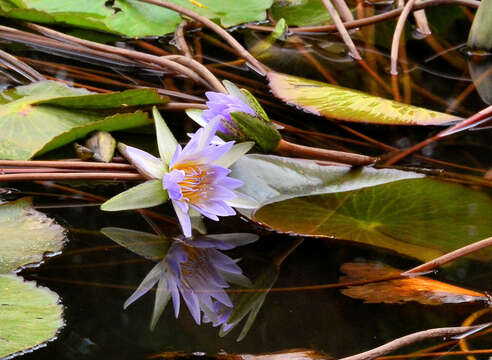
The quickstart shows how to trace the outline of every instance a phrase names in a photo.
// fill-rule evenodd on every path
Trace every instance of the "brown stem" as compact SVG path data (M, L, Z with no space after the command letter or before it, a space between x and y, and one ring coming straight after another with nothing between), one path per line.
M479 241L456 250L430 261L402 273L402 275L406 275L419 273L423 273L432 270L445 264L467 255L485 248L492 245L492 237Z
M436 328L422 331L401 337L374 349L355 355L343 358L338 360L370 360L391 352L406 346L429 339L455 336L464 334L471 331L483 328L483 325L476 325L478 326L460 327Z
M175 32L175 39L177 47L183 55L189 58L193 58L191 51L186 41L184 31L187 25L188 24L186 20L180 23Z
M0 60L7 64L6 65L31 81L40 81L45 80L45 77L35 70L17 58L13 56L2 50L0 50Z
M409 0L405 5L398 19L394 32L392 41L391 52L390 59L391 57L390 75L397 75L398 73L397 64L400 39L407 19L416 1L417 0Z
M264 65L251 55L236 39L221 27L209 19L181 6L161 0L140 0L138 1L148 3L167 8L189 17L201 23L215 32L231 45L240 56L245 59L261 73L265 74L268 70L265 65Z
M277 147L276 151L280 153L284 153L316 160L322 160L333 161L345 164L359 166L373 164L377 159L369 156L338 151L324 149L305 146L288 142L282 139Z
M35 160L29 161L7 160L0 160L0 166L21 167L49 167L53 168L74 169L93 169L125 171L126 170L136 170L133 166L128 164L114 163L91 162L79 161L51 161Z
M117 181L115 180L130 181L145 180L145 178L139 174L135 173L121 172L99 172L95 173L85 172L81 172L77 173L42 173L14 174L0 175L0 182L21 181L46 180L60 181L65 180L110 180Z
M165 58L181 64L188 67L192 69L196 72L203 78L209 82L212 86L214 88L218 91L223 93L227 93L227 91L220 81L213 75L213 73L202 64L192 58L180 55L169 55L165 57Z
M399 8L378 15L343 23L346 29L350 29L369 25L399 16L403 9ZM414 11L430 7L448 4L466 6L474 8L478 8L480 1L472 0L425 0L415 4L412 10ZM289 27L289 31L296 33L311 32L332 32L337 30L336 25L325 25L323 26L297 27ZM268 26L248 25L247 27L254 30L270 32L274 30L274 27Z
M389 166L393 165L404 158L421 149L433 142L455 133L461 131L474 125L491 116L492 116L492 105L467 118L457 124L446 129L440 132L436 135L421 142L401 152L386 162L385 165Z
M106 53L115 54L123 58L130 58L152 64L156 64L163 67L184 75L198 83L204 83L203 79L190 69L180 64L165 58L140 52L97 43L72 36L35 24L29 24L29 27L41 33L54 38L59 39L87 47L91 49Z
M465 355L492 354L492 349L485 349L483 350L479 350L457 351L438 352L420 353L415 353L407 355L398 355L390 356L378 357L378 360L396 360L412 358L433 357L437 357L435 358L441 357L452 356Z
M345 43L354 59L361 60L362 58L359 53L353 42L338 13L335 8L332 4L330 0L321 0L328 11L334 23L344 42Z

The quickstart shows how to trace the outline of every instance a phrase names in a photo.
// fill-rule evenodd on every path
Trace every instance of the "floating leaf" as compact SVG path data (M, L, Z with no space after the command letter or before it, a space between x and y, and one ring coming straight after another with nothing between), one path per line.
M0 275L0 302L1 306L0 317L0 358L32 348L52 339L63 325L62 314L62 306L58 304L59 298L57 294L44 287L37 287L35 283L23 281L20 277L13 275Z
M155 261L162 260L166 255L171 243L171 239L161 236L154 235L149 233L114 227L101 228L101 232L115 242L133 252L145 258Z
M313 25L319 25L328 23L332 23L331 18L322 1L323 0L275 0L271 10L273 17L278 20L279 19L284 18L288 25L300 26Z
M268 76L272 92L286 103L296 106L310 113L332 119L356 122L395 125L439 125L461 120L461 118L451 115L401 103L391 100L378 97L359 91L295 76L273 72L269 72Z
M439 305L447 303L456 303L482 301L487 301L487 296L481 293L434 280L421 276L416 276L392 280L376 282L358 286L352 286L340 291L344 294L350 297L363 300L367 303L401 303L413 301L428 305ZM369 281L392 276L397 277L404 271L379 263L344 263L340 270L347 275L340 278L341 282L362 281L366 280Z
M404 179L420 178L424 176L413 172L408 172L390 169L354 168L347 166L320 166L315 161L267 155L245 155L232 166L232 177L242 180L244 184L239 190L255 199L262 205L301 196L341 192L387 183Z
M31 104L36 105L51 105L74 109L108 109L124 107L135 106L158 104L166 104L169 100L167 97L159 95L155 89L131 89L126 91L101 94L87 94L76 96L65 96L50 98L45 100L35 101Z
M486 195L461 185L442 182L431 179L417 179L400 181L382 185L334 194L299 198L267 205L256 212L253 217L264 225L281 232L301 234L305 236L324 237L332 237L389 249L424 261L428 261L456 249L488 237L492 232L492 200ZM490 261L492 249L488 248L472 254L473 258L484 261Z
M7 273L27 264L40 262L43 258L43 254L49 252L59 252L63 246L65 238L64 229L45 215L32 208L31 198L23 198L16 201L0 205L0 232L3 234L0 239L0 273Z
M61 23L81 27L111 32L132 37L153 36L161 36L174 31L182 20L179 14L171 10L134 0L115 0L110 6L108 2L97 0L18 0L13 3L4 1L0 2L0 15L13 18L46 23ZM247 22L260 21L266 19L266 11L272 4L272 0L229 1L225 0L201 0L200 3L204 6L199 6L188 0L172 0L171 2L192 10L197 13L211 19L220 19L220 24L225 27L232 26Z
M85 90L75 89L54 81L45 81L0 92L0 158L7 159L26 160L85 136L89 133L96 130L112 131L135 127L151 123L146 113L140 112L109 115L65 108L46 104L48 100L58 104L63 103L61 97L68 97L66 105L70 105L74 95L80 102L85 97L93 99L100 107L102 103L99 95L93 95ZM104 102L107 106L112 107L122 103L115 100L118 94L112 94L111 101L106 98ZM36 105L42 101L44 101L45 105Z

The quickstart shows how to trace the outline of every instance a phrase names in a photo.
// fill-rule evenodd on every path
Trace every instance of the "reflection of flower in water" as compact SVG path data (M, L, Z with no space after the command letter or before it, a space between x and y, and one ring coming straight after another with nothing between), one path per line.
M236 261L218 250L227 250L256 241L258 237L252 234L232 234L210 235L191 239L177 240L173 242L165 258L155 265L136 290L125 303L125 308L146 293L157 283L157 290L151 327L153 328L171 298L173 302L175 315L177 318L180 308L180 294L197 324L210 322L215 326L225 324L233 308L233 304L224 289L229 287L229 283L245 286L251 285L249 281L242 273Z

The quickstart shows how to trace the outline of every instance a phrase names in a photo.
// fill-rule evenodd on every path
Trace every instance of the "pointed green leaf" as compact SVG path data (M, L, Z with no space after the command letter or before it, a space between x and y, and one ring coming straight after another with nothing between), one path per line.
M485 194L461 185L425 178L400 181L347 192L298 198L267 205L256 212L254 218L263 224L280 232L300 234L304 236L326 237L352 241L388 249L424 261L428 261L444 254L488 237L492 234L492 199ZM486 248L471 255L475 260L490 261L492 254L492 248Z
M156 107L153 107L153 114L156 130L157 141L159 150L160 157L165 164L168 166L176 150L178 144L174 136L168 127L166 123L160 114Z
M41 262L45 253L55 253L61 250L65 241L65 230L45 215L35 210L32 206L32 202L30 198L23 198L16 201L7 203L0 205L0 232L5 235L0 238L0 273L5 273L10 272L24 265Z
M44 287L36 286L36 282L26 281L19 277L14 275L0 275L0 302L1 306L0 317L0 359L6 357L15 353L28 350L54 338L58 331L63 325L63 321L62 317L63 307L59 303L59 298L57 294Z
M269 71L268 75L270 87L275 96L287 103L300 108L310 113L332 119L355 122L395 125L439 125L457 121L463 119L455 116L401 103L391 100L378 97L359 91L308 79Z
M157 179L148 181L133 187L111 198L101 205L101 210L108 211L116 211L138 209L151 207L159 205L168 200L168 193L162 187L162 180Z

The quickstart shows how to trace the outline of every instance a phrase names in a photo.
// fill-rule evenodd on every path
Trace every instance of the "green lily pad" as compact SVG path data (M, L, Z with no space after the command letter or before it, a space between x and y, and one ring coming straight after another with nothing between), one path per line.
M492 232L492 199L485 194L460 185L425 178L423 179L405 180L357 190L333 194L298 198L270 204L258 210L254 215L255 220L280 232L300 234L304 236L329 237L385 248L423 261L427 261L464 246L488 237ZM491 261L492 249L488 248L470 255L476 260Z
M307 112L332 119L354 122L394 125L438 125L451 123L463 119L452 115L438 112L419 107L401 103L391 100L370 95L363 92L321 82L295 76L273 72L269 72L268 76L271 89L275 96L289 104L294 105Z
M279 19L284 18L289 26L303 26L329 24L333 22L326 8L321 0L275 0L271 10L273 17L278 20Z
M62 307L59 303L59 298L57 294L44 287L37 287L34 282L27 282L15 275L0 275L0 302L1 306L0 317L0 358L19 352L24 351L48 341L56 336L58 330L63 326L62 311Z
M342 192L378 185L395 181L407 179L420 178L424 176L418 173L389 169L376 169L369 167L354 168L347 166L321 166L310 160L297 159L268 155L251 154L242 157L231 167L232 171L231 176L242 181L244 185L238 190L255 199L261 205L267 204L302 196ZM241 209L242 214L248 215L247 210Z
M32 208L31 198L23 198L16 201L7 203L0 205L0 230L2 234L7 234L0 239L0 274L10 272L24 265L40 262L43 258L43 254L50 252L54 253L60 251L64 244L65 238L64 229L59 225L42 213L39 212Z
M105 115L100 113L72 109L69 107L78 107L75 103L79 102L87 108L93 107L98 109L118 107L131 101L127 95L132 94L145 104L149 104L148 100L142 100L145 94L150 95L150 101L165 101L165 99L160 100L153 95L154 91L134 92L126 92L111 94L95 95L83 89L75 89L54 81L45 81L0 92L0 158L5 159L26 160L56 148L83 137L95 130L109 131L120 130L145 125L152 122L145 113L141 112ZM68 107L54 106L54 104ZM130 104L136 105L137 101Z
M74 0L16 0L16 4L2 0L0 4L0 15L2 16L45 23L61 23L79 27L105 31L131 37L154 36L161 36L174 31L182 20L178 13L164 8L134 0L115 0L113 5L108 5L108 2L97 0L88 0L84 1ZM227 0L202 0L198 1L182 0L171 0L171 2L192 10L197 13L211 19L218 19L223 27L228 27L247 22L266 20L266 11L272 4L272 0L253 0L232 2Z

